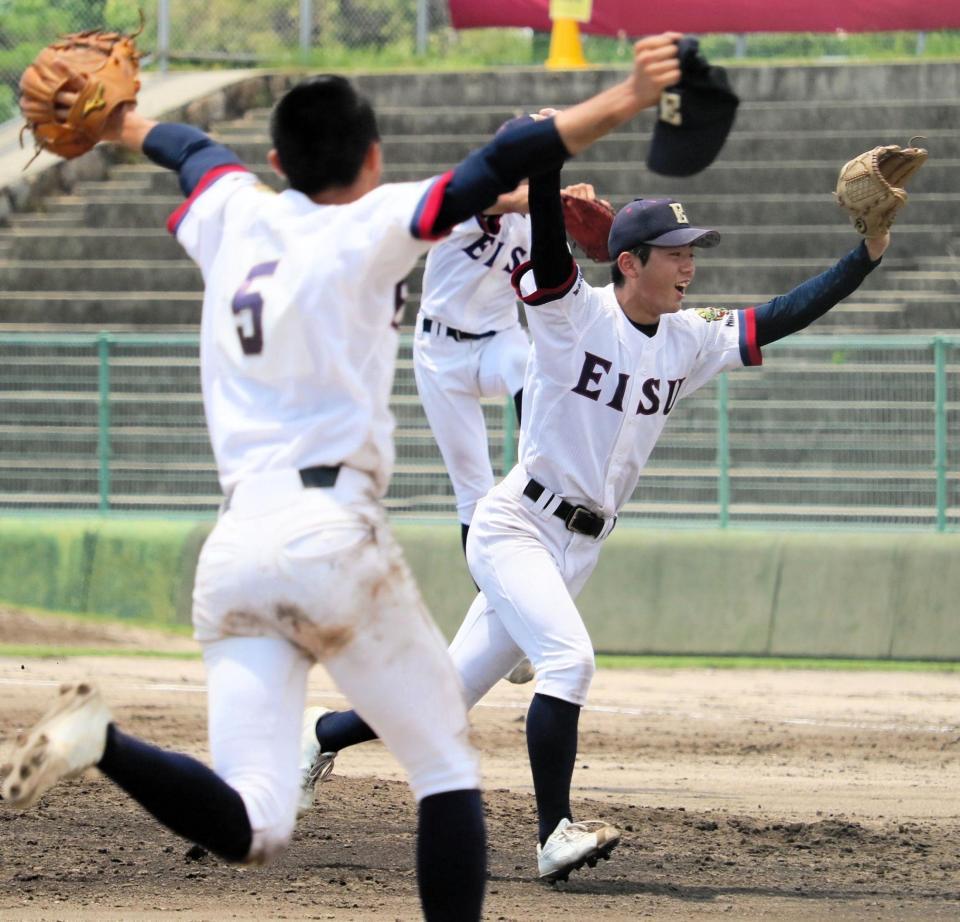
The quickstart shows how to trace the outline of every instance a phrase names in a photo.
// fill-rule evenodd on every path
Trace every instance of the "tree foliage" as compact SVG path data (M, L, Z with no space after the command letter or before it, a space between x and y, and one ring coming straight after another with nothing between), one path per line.
M548 36L521 29L469 30L458 34L449 28L445 0L427 0L429 37L426 55L416 56L417 0L312 0L309 53L304 57L299 47L300 0L176 0L170 3L170 53L175 65L180 59L194 66L221 61L270 65L295 63L340 69L412 66L447 69L485 65L542 63L547 53ZM15 115L18 77L39 50L58 34L100 26L130 32L138 28L140 8L148 15L139 45L149 53L157 48L156 4L137 0L0 0L0 123ZM819 59L826 58L877 59L915 56L922 46L925 56L960 56L960 32L930 32L919 45L916 33L879 33L866 35L758 34L738 43L733 35L704 35L701 45L711 60L728 60L745 50L747 60L761 58ZM593 64L626 64L632 55L629 40L585 36L585 55Z

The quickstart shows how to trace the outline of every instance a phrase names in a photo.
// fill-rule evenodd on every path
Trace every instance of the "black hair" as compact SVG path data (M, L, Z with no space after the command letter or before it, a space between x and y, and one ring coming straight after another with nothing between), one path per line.
M651 245L645 244L640 244L628 251L639 258L642 266L645 266L649 260L651 253ZM625 278L617 262L615 260L611 266L611 276L614 287L619 288L624 284Z
M309 79L295 86L282 97L273 110L270 123L270 135L282 168L292 188L309 196L328 188L348 186L357 178L371 144L379 139L375 114L369 101L345 78L334 75L321 75Z

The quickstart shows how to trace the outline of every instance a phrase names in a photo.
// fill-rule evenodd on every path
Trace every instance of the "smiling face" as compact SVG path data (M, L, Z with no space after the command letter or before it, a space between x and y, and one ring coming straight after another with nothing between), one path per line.
M650 256L645 266L639 258L629 251L618 256L618 264L624 277L624 284L616 290L618 300L627 316L636 323L653 324L664 314L676 312L681 309L685 293L695 274L695 251L693 246L650 247Z

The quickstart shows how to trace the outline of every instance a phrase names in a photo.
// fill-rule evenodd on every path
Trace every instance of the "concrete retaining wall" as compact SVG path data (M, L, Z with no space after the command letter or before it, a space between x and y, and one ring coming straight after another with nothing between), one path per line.
M686 531L659 532L622 527L609 538L596 571L579 602L597 650L617 653L722 654L959 660L960 535ZM0 518L0 599L11 604L169 624L189 624L190 596L197 555L211 526L208 521L141 519L63 519L39 518ZM462 555L457 526L398 524L394 527L435 617L448 638L454 633L474 594Z

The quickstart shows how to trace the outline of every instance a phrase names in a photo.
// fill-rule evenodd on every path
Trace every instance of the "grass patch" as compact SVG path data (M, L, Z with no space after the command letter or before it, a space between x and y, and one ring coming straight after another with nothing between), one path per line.
M63 659L75 657L108 657L166 659L180 659L195 660L200 658L201 654L199 650L182 652L152 650L134 647L128 648L107 648L76 646L9 644L0 644L0 657L19 659Z
M626 655L598 654L596 658L598 667L612 669L683 669L688 668L741 669L820 670L910 672L960 672L960 662L952 661L890 660L835 658L777 657L687 655L668 656L660 655Z
M191 624L181 624L137 618L125 619L115 615L92 612L81 613L40 608L13 602L0 600L0 607L41 619L60 619L77 625L92 624L140 629L144 629L168 636L191 637L194 632Z

